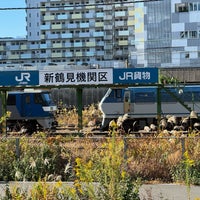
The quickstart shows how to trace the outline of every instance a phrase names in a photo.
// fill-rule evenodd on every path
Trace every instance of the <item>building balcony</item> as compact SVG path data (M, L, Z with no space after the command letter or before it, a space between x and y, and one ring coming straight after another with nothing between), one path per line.
M89 19L93 19L94 18L94 14L92 13L85 13L83 16L83 18Z
M95 27L104 27L104 22L96 22L95 25Z
M69 24L68 23L67 28L71 29L75 29L78 28L78 25L74 23L75 24Z
M53 46L51 47L56 48L62 48L63 47L62 43L55 43L51 45Z
M39 48L39 44L30 44L30 47L28 48L33 49L38 49Z
M18 50L19 49L19 45L14 45L10 46L9 50ZM0 46L0 50L4 50L6 49L1 49L1 48Z
M5 55L0 55L0 59L7 59L9 57Z
M107 54L108 53L104 54L104 59L107 60L113 60L113 55Z
M105 43L104 49L107 50L112 50L113 49L113 45L111 44L107 44Z
M28 59L32 58L31 54L21 54L20 58L23 59Z
M119 40L118 45L123 46L128 45L128 40L122 40L124 41L120 41Z
M125 31L118 31L118 34L116 35L121 36L129 36L129 31L127 30L123 30Z
M65 15L58 15L57 18L59 20L64 20L68 19L68 17L65 13Z
M95 6L85 6L85 9L91 10L95 9Z
M49 16L44 16L44 21L48 21L55 20L55 16L51 15L47 15Z
M105 5L104 8L105 12L107 10L112 10L113 6L114 5Z
M127 12L125 11L119 11L121 12L117 11L119 12L115 12L114 16L115 14L115 17L123 17L127 16Z
M103 12L101 13L96 13L96 18L104 18L104 13Z
M62 25L60 24L54 24L56 25L51 25L51 29L62 29Z
M102 46L100 47L104 46L105 42L103 41L98 41L100 42L96 42L96 46Z
M20 50L26 50L27 49L27 45L20 45Z
M82 47L83 45L83 43L81 42L75 42L74 45L74 47Z
M61 38L72 38L74 36L70 33L63 33L65 34L61 34Z
M94 47L95 46L95 42L86 42L86 47Z
M65 44L65 48L71 48L72 46L73 45L69 42L68 42L66 43Z
M111 35L104 35L104 40L112 40L113 38L113 36Z
M51 53L51 55L53 58L58 57L62 57L62 53Z
M75 56L80 57L84 56L83 55L83 53L81 52L75 52Z
M79 32L78 37L85 38L89 38L91 36L90 33L86 32L87 33L80 33Z
M90 24L89 26L89 23L80 23L80 28L89 28Z
M112 14L108 15L104 15L104 20L112 20L113 18Z
M95 52L93 51L88 51L90 52L86 52L85 55L90 57L91 56L95 56Z
M113 25L105 25L104 23L104 29L107 30L112 30L113 29Z
M47 10L47 8L40 8L40 12L46 12Z
M73 53L71 52L66 52L65 54L65 58L66 57L70 58L73 57Z
M72 14L71 17L73 19L81 19L82 18L82 14Z
M45 49L47 48L47 44L40 44L40 48Z
M10 55L9 54L8 59L19 59L20 57L18 54L16 55Z
M98 56L104 56L104 51L97 51L96 54Z
M46 35L45 34L41 34L40 37L41 41L42 40L46 39Z
M74 10L74 9L73 5L72 7L64 7L64 10L71 11L69 10Z
M59 38L59 34L50 34L46 37L48 37L48 39L55 39Z
M6 50L5 49L5 47L4 46L0 46L0 51Z
M42 30L49 30L50 29L50 25L41 25L40 28Z
M103 37L104 36L104 32L93 32L92 35L94 37Z

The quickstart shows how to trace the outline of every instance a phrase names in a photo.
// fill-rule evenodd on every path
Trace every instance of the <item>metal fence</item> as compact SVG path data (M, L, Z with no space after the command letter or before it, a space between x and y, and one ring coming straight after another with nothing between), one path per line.
M67 107L73 106L77 106L77 102L76 89L72 88L63 88L59 89L53 89L52 92L52 96L56 103L62 102ZM83 105L86 106L93 104L97 104L102 98L107 90L106 88L83 88L83 96L82 94L83 100Z
M200 154L200 137L116 137L116 140L122 140L124 144L124 152L130 154L134 150L138 150L139 148L143 148L140 150L152 150L150 149L159 150L165 150L169 152L179 150L183 156L186 151L198 153ZM112 138L104 136L82 137L74 137L71 136L67 137L57 137L53 138L49 137L40 139L41 138L21 137L15 137L1 138L0 144L5 143L12 141L13 146L15 150L15 156L20 159L21 147L22 143L26 143L28 148L29 144L33 148L47 143L50 141L49 145L58 145L62 144L62 148L65 149L65 148L72 151L81 152L88 149L89 147L94 149L98 148L102 148L102 143L108 143ZM59 142L56 140L60 140Z

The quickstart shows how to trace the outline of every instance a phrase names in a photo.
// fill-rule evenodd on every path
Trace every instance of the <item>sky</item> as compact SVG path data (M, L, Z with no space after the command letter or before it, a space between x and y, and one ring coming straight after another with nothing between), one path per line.
M21 37L25 37L26 35L26 23L25 19L26 15L24 8L23 10L0 10L0 37L15 37L13 38ZM25 0L0 0L0 8L18 8L18 7L22 8L26 7Z

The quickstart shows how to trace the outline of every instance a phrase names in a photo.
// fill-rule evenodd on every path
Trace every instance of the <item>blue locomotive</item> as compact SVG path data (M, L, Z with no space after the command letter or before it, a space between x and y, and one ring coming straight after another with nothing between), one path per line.
M7 120L7 129L13 131L11 130L18 131L22 129L26 129L27 133L32 133L37 130L41 130L50 129L54 128L57 124L55 120L54 114L57 109L57 106L53 103L50 92L48 91L36 90L30 89L26 89L22 91L12 91L8 92L7 99L7 104L6 108L10 113L10 115ZM2 107L0 111L1 117L2 115Z
M109 123L112 119L116 119L120 116L122 116L127 113L131 118L137 119L145 123L150 124L156 120L157 116L157 91L157 87L150 86L148 87L141 87L136 87L124 88L118 88L108 89L108 90L102 99L99 104L99 108L103 114L102 129L106 129ZM200 113L200 85L189 85L181 88L172 87L168 87L161 89L160 95L161 101L161 114L164 116L170 115L174 115L178 117L184 117L189 115L192 109L198 114Z

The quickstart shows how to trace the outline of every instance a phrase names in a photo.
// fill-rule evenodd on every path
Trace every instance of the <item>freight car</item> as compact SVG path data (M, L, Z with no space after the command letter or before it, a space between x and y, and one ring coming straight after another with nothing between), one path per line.
M18 131L22 129L27 131L28 133L32 133L37 130L51 129L55 127L57 123L56 123L54 115L54 113L57 109L57 106L53 103L50 92L48 91L37 90L29 89L25 89L27 90L19 91L12 91L8 92L6 110L10 112L10 115L7 120L7 129L11 131ZM0 112L1 116L3 115L2 110L2 102Z
M154 123L157 118L157 88L152 86L150 87L141 87L132 87L123 89L118 88L108 89L108 90L102 99L99 104L99 108L103 114L102 127L103 131L107 128L109 123L112 119L116 119L120 116L122 116L127 113L130 118L136 119L142 124L141 126L148 124ZM164 116L170 115L174 115L180 117L188 116L193 109L197 114L200 113L200 85L189 85L182 88L169 87L162 89L160 93L161 101L161 114Z

